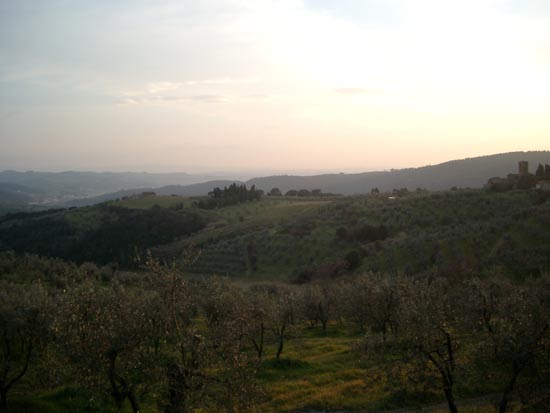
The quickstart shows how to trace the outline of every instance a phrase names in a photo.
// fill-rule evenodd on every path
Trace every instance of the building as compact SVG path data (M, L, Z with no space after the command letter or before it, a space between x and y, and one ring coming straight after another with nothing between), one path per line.
M525 175L529 174L529 166L528 161L519 161L518 166L518 174L521 175Z
M534 188L537 183L536 177L533 174L529 173L529 165L528 161L518 161L518 172L508 174L506 178L502 178L498 177L490 178L485 186L486 189L499 192L514 189L527 189Z
M536 188L542 191L546 192L550 192L550 180L542 180L544 181L539 181L536 186Z

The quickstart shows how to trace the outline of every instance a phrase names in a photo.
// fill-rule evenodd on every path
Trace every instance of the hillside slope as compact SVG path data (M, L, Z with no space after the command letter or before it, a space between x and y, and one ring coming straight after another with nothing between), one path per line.
M114 263L127 268L135 266L135 257L144 254L147 248L172 242L180 237L189 235L201 229L207 224L207 220L196 211L167 209L166 208L134 209L124 208L113 205L102 204L92 207L65 209L55 209L30 213L20 213L8 214L0 218L0 251L5 250L34 253L45 256L61 258L79 263L90 261L100 264Z
M353 174L329 174L313 176L274 176L250 179L246 185L253 185L268 192L272 188L277 187L284 192L293 189L320 189L324 192L339 193L344 195L366 193L376 187L382 191L390 191L395 188L405 187L409 189L424 188L431 190L444 190L455 186L460 187L481 188L486 182L488 178L496 176L505 176L509 173L516 172L518 161L525 160L529 162L532 173L539 163L550 164L550 151L533 151L529 152L515 152L449 161L444 163L416 168L377 172L372 172Z

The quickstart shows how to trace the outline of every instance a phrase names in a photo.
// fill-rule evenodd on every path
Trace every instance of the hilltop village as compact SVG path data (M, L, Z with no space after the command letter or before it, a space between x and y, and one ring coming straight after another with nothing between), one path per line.
M529 189L536 188L545 191L550 191L550 165L546 164L545 165L539 164L534 174L529 172L529 163L526 161L520 161L518 164L518 172L508 174L506 178L496 177L490 178L485 186L486 189L499 192L515 189Z

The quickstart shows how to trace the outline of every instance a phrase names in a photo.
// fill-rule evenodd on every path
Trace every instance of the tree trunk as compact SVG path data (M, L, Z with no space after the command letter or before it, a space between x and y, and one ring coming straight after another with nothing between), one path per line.
M164 413L182 413L186 411L185 406L185 379L179 367L176 363L170 363L167 368L168 392L168 398L166 407L164 409Z
M280 359L280 356L283 350L283 338L281 337L279 337L278 347L276 355L276 358L277 360Z
M286 326L284 325L282 325L280 330L278 334L278 347L276 355L276 360L280 359L280 356L283 350L284 340L284 333Z
M453 413L458 413L458 410L454 400L454 396L452 391L452 387L446 387L444 390L450 412Z
M505 388L503 392L502 397L499 404L499 413L505 413L507 408L509 396L513 390L515 386L516 381L522 369L514 362L513 369L513 373L511 379Z
M124 396L120 390L117 382L116 365L117 352L112 351L107 355L109 360L108 378L111 385L111 394L114 400L115 404L118 409L121 409L124 401Z
M3 386L1 389L0 387L0 411L4 411L7 410L7 388L6 390Z
M7 410L7 394L11 387L17 383L25 374L28 368L30 359L32 352L33 348L32 341L28 346L25 358L25 363L22 370L13 378L7 382L3 380L1 381L0 392L0 410L3 411Z
M139 413L140 411L139 404L136 397L135 392L135 388L132 386L129 390L127 395L132 408L133 413Z
M263 323L261 324L260 333L260 338L258 343L254 338L252 341L255 347L258 357L258 358L261 362L263 354L264 334L265 329Z

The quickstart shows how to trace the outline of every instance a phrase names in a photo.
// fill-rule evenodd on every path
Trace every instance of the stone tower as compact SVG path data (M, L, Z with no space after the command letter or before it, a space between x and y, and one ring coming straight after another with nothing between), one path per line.
M521 175L526 175L529 173L528 168L528 161L519 161L518 166L518 174Z

